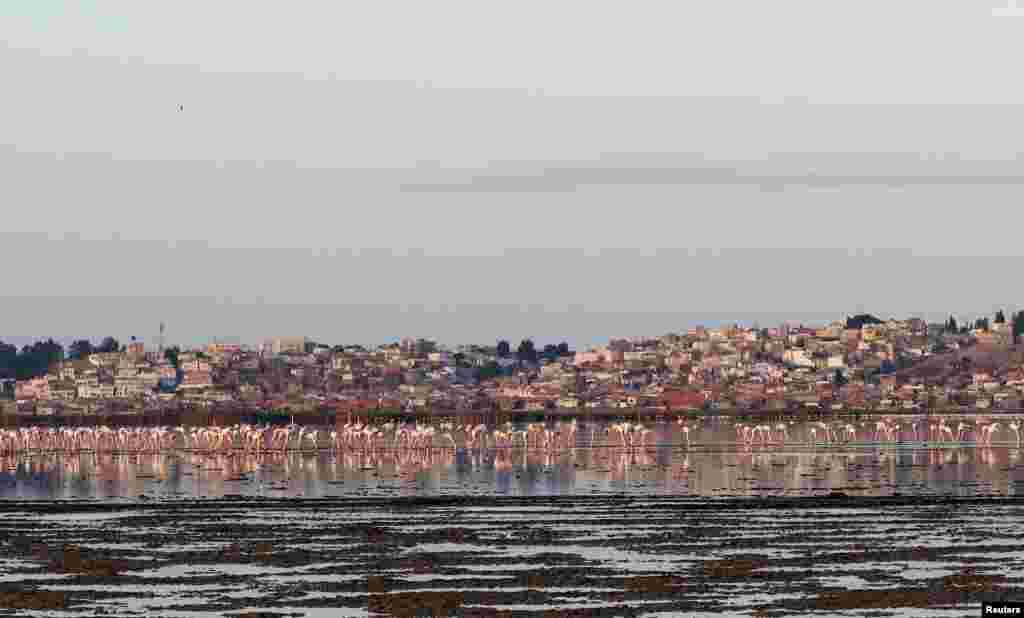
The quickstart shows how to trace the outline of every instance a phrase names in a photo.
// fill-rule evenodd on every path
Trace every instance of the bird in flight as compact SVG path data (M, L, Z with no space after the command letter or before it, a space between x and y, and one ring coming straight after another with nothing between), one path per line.
M179 111L183 111L183 105L179 105Z

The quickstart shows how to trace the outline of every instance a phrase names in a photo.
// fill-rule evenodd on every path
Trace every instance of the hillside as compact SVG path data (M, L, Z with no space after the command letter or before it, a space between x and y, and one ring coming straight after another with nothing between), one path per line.
M980 345L933 356L911 367L895 372L895 376L900 379L921 378L935 379L940 378L944 379L954 375L967 374L977 370L982 370L997 373L1004 370L1012 364L1020 364L1024 357L1024 343L1009 347Z

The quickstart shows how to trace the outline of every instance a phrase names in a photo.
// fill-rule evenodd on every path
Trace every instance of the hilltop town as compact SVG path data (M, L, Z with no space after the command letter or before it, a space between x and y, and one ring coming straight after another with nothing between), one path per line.
M121 346L108 340L96 348L79 341L65 354L60 344L41 343L20 352L8 345L1 364L5 412L36 415L97 414L190 406L297 411L353 411L555 410L656 408L671 412L785 413L805 409L843 411L891 411L1020 409L1024 385L1024 346L1016 345L1024 325L1024 311L1007 320L1000 311L991 322L987 317L962 326L952 318L944 324L927 324L922 319L884 320L865 314L819 327L805 326L696 328L655 338L614 339L601 348L572 351L566 343L538 347L531 341L449 349L433 341L412 338L374 348L324 345L301 337L276 339L254 348L217 342L198 349L147 350L140 341ZM19 358L41 353L49 360L35 376L16 366Z

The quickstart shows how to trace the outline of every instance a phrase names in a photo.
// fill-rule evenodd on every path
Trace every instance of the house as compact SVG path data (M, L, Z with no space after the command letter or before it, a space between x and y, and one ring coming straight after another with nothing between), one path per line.
M844 357L841 355L832 355L827 360L827 368L834 369L839 369L846 368L846 363Z
M286 353L290 353L303 354L305 351L306 337L280 337L272 340L271 345L271 350L274 355L278 355Z
M105 353L96 353L90 354L88 358L89 362L96 366L111 367L115 366L120 362L122 355L118 352L107 352Z
M67 401L73 400L77 394L77 389L74 382L66 381L51 383L49 387L49 398L58 400Z
M211 366L209 362L205 360L197 358L181 361L179 358L179 367L182 371L207 372L211 371Z
M703 406L708 397L705 393L693 390L682 390L675 389L662 392L659 398L659 404L671 410L699 409Z
M40 399L48 399L50 396L50 382L45 376L22 381L17 381L15 385L15 396L16 400Z
M80 384L77 389L77 397L85 399L104 399L113 398L116 394L116 390L113 382L107 381L96 381L95 383L87 384Z
M193 370L184 372L182 380L178 387L186 390L208 388L213 386L212 374L208 371L199 371Z

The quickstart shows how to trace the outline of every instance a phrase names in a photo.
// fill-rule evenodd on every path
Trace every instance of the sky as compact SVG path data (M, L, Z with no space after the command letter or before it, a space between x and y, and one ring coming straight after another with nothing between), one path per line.
M156 340L159 322L167 322L167 341L191 345L217 338L254 342L275 336L303 335L328 343L375 343L422 335L453 344L523 338L585 346L617 336L661 335L699 323L828 321L863 310L887 317L975 316L1021 305L1016 287L1021 262L1024 82L1016 78L1024 48L1024 18L1001 1L579 2L193 2L6 0L0 2L0 169L4 170L0 258L8 281L0 295L0 341L49 336Z

